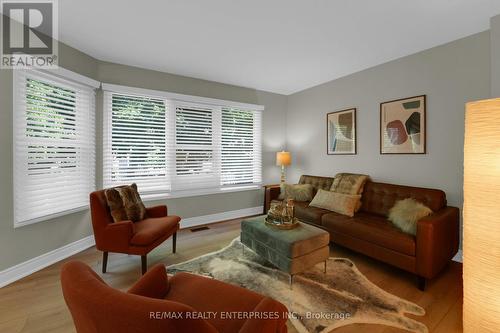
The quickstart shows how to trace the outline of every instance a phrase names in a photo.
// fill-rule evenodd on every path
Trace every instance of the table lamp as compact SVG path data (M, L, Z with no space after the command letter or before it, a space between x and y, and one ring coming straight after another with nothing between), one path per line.
M290 152L281 151L276 153L276 164L277 166L281 166L281 178L280 182L285 184L285 167L291 164L291 156Z
M500 328L500 98L468 103L466 108L465 129L464 160L464 196L463 219L463 277L464 287L463 324L465 333L476 333L499 332Z

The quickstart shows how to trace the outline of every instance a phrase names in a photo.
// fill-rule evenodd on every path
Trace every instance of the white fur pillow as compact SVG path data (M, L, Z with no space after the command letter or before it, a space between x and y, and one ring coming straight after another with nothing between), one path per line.
M406 199L397 201L394 206L390 209L388 219L398 228L404 232L409 234L416 235L417 223L422 218L432 214L432 210L426 206L412 198L408 198Z

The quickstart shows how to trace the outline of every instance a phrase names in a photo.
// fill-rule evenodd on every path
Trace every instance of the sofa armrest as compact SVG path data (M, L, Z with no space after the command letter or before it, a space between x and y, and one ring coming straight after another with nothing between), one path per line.
M128 293L142 296L151 298L164 299L168 292L170 288L168 277L165 266L162 264L157 264L143 275L128 291Z
M270 205L271 201L275 200L279 197L280 193L280 185L266 185L265 187L264 214L268 214L267 213L270 208Z
M416 250L417 274L422 277L429 278L433 278L453 257L457 253L459 245L459 208L448 206L433 214L418 221L417 225L416 246Z
M157 205L159 206L155 206L146 208L146 216L151 218L164 217L168 215L168 210L166 205Z
M132 221L126 220L128 221L122 221L109 224L104 228L102 242L101 247L103 251L116 252L123 252L127 250L129 246L132 237L134 233L134 226Z
M252 312L256 314L260 314L260 318L248 319L243 325L239 331L241 333L252 333L256 332L263 333L272 333L287 332L282 328L286 327L288 309L282 304L270 298L267 297L262 299Z

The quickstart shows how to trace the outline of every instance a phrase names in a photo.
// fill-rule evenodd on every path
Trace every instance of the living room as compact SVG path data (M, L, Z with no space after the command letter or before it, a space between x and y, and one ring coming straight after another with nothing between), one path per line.
M84 2L45 0L38 2L2 0L2 60L0 70L0 184L0 332L496 332L500 321L500 241L498 195L500 188L499 154L500 92L500 3L492 0L403 2L399 1L246 1Z

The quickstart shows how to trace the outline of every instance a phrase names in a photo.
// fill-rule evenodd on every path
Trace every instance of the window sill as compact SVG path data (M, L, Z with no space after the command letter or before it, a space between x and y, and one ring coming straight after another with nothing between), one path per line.
M194 190L178 191L166 193L147 194L141 195L142 201L153 201L165 199L169 199L190 197L217 194L237 192L246 191L257 190L262 187L258 184L253 184L251 185L238 186L230 187L213 189L204 189Z
M14 228L17 228L46 221L74 213L87 210L89 209L89 208L88 204L84 206L78 207L73 209L67 210L52 214L43 216L36 218L24 221L16 222L14 222Z

